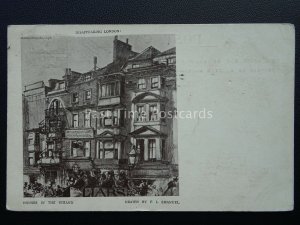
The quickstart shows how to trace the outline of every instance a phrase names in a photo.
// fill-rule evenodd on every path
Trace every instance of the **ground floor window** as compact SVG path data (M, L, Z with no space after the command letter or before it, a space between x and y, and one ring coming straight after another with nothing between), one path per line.
M86 157L90 157L90 148L91 144L90 141L86 141L84 144L84 156Z
M97 146L97 158L100 159L118 159L118 151L117 142L109 141L98 141Z
M34 165L34 153L29 153L29 165Z
M166 143L165 139L162 139L161 142L161 157L164 161L166 158L166 153L165 150L166 152L165 147Z
M71 146L71 156L74 157L90 157L91 153L91 142L89 141L72 141Z
M149 156L149 160L154 160L155 158L156 144L156 140L154 139L148 139L148 146Z

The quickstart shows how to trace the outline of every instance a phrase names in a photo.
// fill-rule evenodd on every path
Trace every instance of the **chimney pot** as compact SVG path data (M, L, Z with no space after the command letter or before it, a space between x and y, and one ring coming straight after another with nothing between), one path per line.
M94 56L94 70L98 69L97 68L97 58L98 57Z
M128 44L128 37L126 40L126 44Z

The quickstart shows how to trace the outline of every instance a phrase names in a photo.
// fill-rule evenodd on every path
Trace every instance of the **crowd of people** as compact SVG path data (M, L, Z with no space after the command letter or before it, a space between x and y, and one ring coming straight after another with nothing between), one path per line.
M50 181L45 185L43 185L36 180L31 183L24 182L24 197L72 197L105 196L103 197L112 196L167 196L178 195L178 178L174 177L162 186L157 184L152 180L141 179L137 180L133 180L128 178L125 171L121 171L116 174L112 170L110 171L104 172L92 170L87 172L79 170L81 171L74 172L70 174L66 181L66 185L62 187L62 186L56 184L55 181Z

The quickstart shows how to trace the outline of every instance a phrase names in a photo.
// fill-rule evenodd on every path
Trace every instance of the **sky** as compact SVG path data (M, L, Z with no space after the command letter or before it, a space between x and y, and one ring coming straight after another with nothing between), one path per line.
M64 74L65 68L70 68L74 71L84 73L93 69L93 57L97 56L97 66L100 68L112 62L113 56L113 44L114 36L107 37L53 37L50 39L21 39L21 61L22 83L23 89L24 86L35 82L44 81L47 86L49 79L61 79ZM119 40L126 42L126 38L128 38L133 51L137 52L141 52L149 46L153 46L162 52L175 46L175 35L133 35L131 36L118 36Z

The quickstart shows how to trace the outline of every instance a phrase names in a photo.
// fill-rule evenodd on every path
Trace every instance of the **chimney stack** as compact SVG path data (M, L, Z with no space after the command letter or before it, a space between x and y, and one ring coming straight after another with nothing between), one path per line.
M98 57L94 56L94 68L95 72L97 68L97 58Z
M126 44L128 44L128 37L126 40Z

